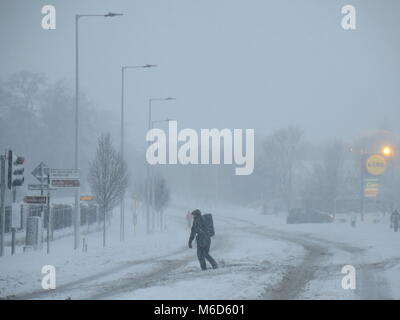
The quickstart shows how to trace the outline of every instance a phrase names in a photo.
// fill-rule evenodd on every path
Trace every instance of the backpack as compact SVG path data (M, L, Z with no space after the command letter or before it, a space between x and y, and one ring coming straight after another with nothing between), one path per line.
M206 229L209 236L211 237L215 235L215 231L214 227L212 214L208 213L204 214L202 216L204 223Z

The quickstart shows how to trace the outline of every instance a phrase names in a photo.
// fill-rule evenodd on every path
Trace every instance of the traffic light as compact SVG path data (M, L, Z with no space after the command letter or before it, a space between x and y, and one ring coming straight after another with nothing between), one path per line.
M8 150L8 187L11 191L12 187L21 186L24 182L24 169L23 165L24 163L24 158L19 156L15 155L12 150Z

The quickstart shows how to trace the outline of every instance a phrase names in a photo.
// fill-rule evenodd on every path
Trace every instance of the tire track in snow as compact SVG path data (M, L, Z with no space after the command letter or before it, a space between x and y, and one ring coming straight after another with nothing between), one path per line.
M57 296L63 293L68 292L68 290L73 290L77 287L82 287L82 285L98 280L111 274L124 271L136 266L146 264L158 262L161 259L165 259L169 257L178 255L183 253L187 250L183 248L175 251L166 255L161 256L157 257L151 257L146 259L128 262L122 264L113 268L109 268L105 270L86 277L80 278L76 280L59 285L57 285L57 289L49 291L47 290L39 290L27 293L15 295L6 296L5 299L15 299L19 300L34 299L47 298L45 297Z
M355 292L356 296L360 299L391 299L391 290L389 284L375 264L363 263L367 249L357 247L343 243L312 237L308 235L296 234L264 228L260 228L252 231L266 236L275 240L282 240L292 242L303 246L307 253L301 263L295 266L289 264L282 280L278 285L271 288L266 288L264 295L260 298L267 299L275 299L279 300L296 299L300 298L306 286L313 280L318 278L317 272L331 268L331 265L322 265L329 255L333 255L332 250L341 250L354 256L353 264L356 269L356 280L357 286ZM341 281L343 274L340 273L340 268L338 268L338 281Z
M106 270L87 277L77 279L77 280L60 285L58 285L56 290L40 290L24 294L15 295L6 297L6 299L16 299L20 300L27 299L65 298L75 291L79 291L79 299L105 299L117 295L148 287L154 285L167 278L171 272L189 263L197 258L194 251L190 252L188 248L184 247L183 248L162 256L154 257L136 261L128 262L116 267L110 268ZM106 277L113 273L122 272L127 272L136 266L149 264L150 271L136 275L124 275L117 279L112 280L108 280L101 282L102 278ZM213 250L219 250L226 247L229 243L222 234L213 245ZM178 255L186 254L190 256L183 258L177 258ZM184 222L183 218L177 217L173 217L177 219Z

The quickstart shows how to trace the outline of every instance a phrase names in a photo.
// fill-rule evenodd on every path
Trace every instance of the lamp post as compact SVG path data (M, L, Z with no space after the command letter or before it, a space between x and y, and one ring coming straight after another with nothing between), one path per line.
M76 14L75 17L75 169L80 170L79 158L80 154L79 153L79 22L80 18L87 17L110 17L121 16L124 14L118 13L114 13L110 12L106 14ZM75 203L74 226L74 249L77 249L79 247L80 229L80 187L75 189Z
M147 65L135 66L122 66L121 69L121 148L120 153L121 151L121 156L122 162L124 159L124 95L125 71L126 69L130 69L149 68L156 67L156 65L146 64ZM124 198L125 194L122 194L121 198L120 209L120 241L124 241L124 218L125 214L124 213L125 205Z
M146 160L146 230L147 234L149 234L151 230L150 225L150 201L152 201L152 184L150 178L150 167L148 162ZM152 125L152 105L153 101L168 101L175 100L177 99L170 97L166 97L168 98L153 98L149 99L149 106L148 125L148 129L150 132ZM152 208L152 212L153 210L153 206L151 206Z
M393 156L394 152L393 148L391 146L387 145L383 147L381 152L382 152L383 155L387 157L392 156Z

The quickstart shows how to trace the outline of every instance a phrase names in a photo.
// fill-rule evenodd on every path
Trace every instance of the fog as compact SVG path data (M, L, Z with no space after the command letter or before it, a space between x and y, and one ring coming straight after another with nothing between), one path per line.
M58 127L62 124L62 139L50 130L29 142L16 132L2 141L3 149L17 144L18 152L26 156L29 169L44 157L39 156L44 141L52 141L63 154L62 158L47 148L42 151L53 166L72 166L74 129L72 104L75 72L74 43L74 14L121 12L125 16L110 18L83 18L80 22L80 89L89 106L81 121L82 160L81 165L85 175L100 132L111 132L115 145L119 145L120 115L121 65L157 64L156 68L126 70L125 89L126 153L130 169L138 177L144 169L141 159L144 153L148 103L150 98L175 97L175 101L153 103L153 120L176 119L180 128L250 128L256 130L256 157L263 153L261 145L265 138L281 128L293 125L304 131L304 140L309 143L322 144L327 140L339 139L349 146L359 137L378 129L389 129L395 135L399 129L397 121L399 99L397 85L399 79L398 42L399 27L396 9L400 6L397 2L353 1L357 9L357 31L345 31L340 26L342 1L256 1L246 4L242 1L112 1L53 1L56 11L57 30L42 30L41 25L43 1L15 1L5 0L0 3L1 75L5 82L14 74L23 71L42 74L48 86L62 79L71 100L71 109L62 118L54 105L52 111L56 118L51 121L51 112L45 112L48 122ZM186 170L207 170L191 166L185 169L179 168L161 168L170 179L178 183ZM225 170L221 166L208 170ZM46 100L46 93L40 98Z
M398 243L388 224L397 232L390 213L399 208L400 170L400 98L398 86L400 82L400 2L395 0L250 0L113 0L0 0L0 160L7 164L7 175L2 176L0 256L16 255L8 260L0 260L0 273L6 275L0 297L65 299L68 294L78 298L164 298L181 299L189 291L192 299L307 298L399 298ZM60 186L48 192L47 208L24 201L24 196L39 196L38 181L31 173L42 161L51 169L75 169L75 18L77 14L101 15L94 17L82 16L79 20L79 145L80 188ZM187 290L198 270L181 246L193 240L192 220L202 215L190 214L196 207L215 216L215 250L219 255L210 265L223 269L214 278L204 277L205 285L196 290ZM53 294L37 288L38 282L33 276L49 258L63 273L64 286ZM363 290L350 295L339 286L341 274L332 270L332 263L346 265L353 263L362 266ZM42 29L42 7L51 4L56 10L56 29ZM356 30L344 30L342 7L351 4L356 10ZM42 227L47 231L47 255L34 260L25 254L26 249L39 250L45 237L38 237ZM121 71L124 66L136 67L124 69L124 154L121 153ZM9 150L25 159L24 183L14 177L22 175L17 163L4 162ZM379 277L381 265L387 269L390 284ZM290 221L303 214L312 216L316 221ZM167 163L149 162L149 146L157 150L151 156ZM74 189L86 197L73 206ZM156 131L148 131L150 104L152 108L151 125ZM327 279L308 269L325 271ZM51 185L55 179L50 173L45 183ZM29 236L35 232L38 238L30 244ZM124 14L111 17L103 17L110 12ZM203 144L208 138L221 144ZM13 227L16 211L20 224ZM208 254L211 244L198 258ZM321 294L322 287L333 291ZM214 285L221 290L210 292Z

